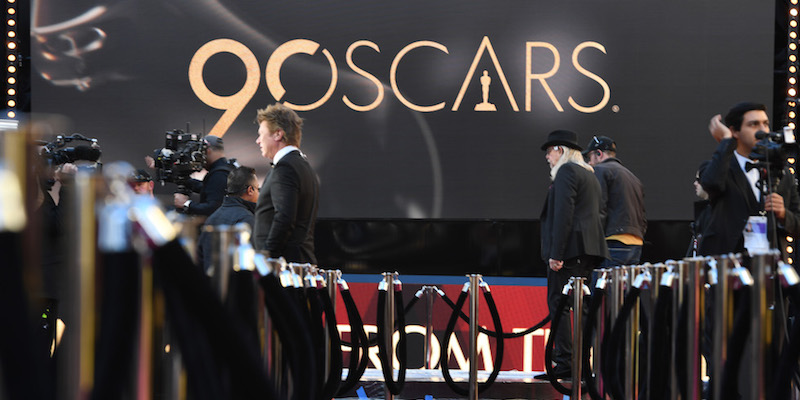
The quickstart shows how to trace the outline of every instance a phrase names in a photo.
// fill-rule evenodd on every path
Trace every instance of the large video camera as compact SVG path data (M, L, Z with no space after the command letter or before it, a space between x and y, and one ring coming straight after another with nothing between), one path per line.
M99 159L102 153L99 145L97 139L91 138L90 138L77 133L67 136L58 135L54 141L50 142L39 141L39 144L43 146L39 153L48 166L53 167L68 163L74 163L78 161L87 161L96 163L95 166L100 166Z
M177 129L165 133L165 148L156 149L154 154L155 166L157 172L156 177L161 183L170 182L178 185L178 192L188 194L192 191L187 186L190 179L190 175L203 169L206 165L206 151L207 145L201 134L186 133Z
M763 166L759 170L767 171L772 178L772 184L776 184L783 177L784 167L788 164L787 160L792 157L797 158L800 148L797 143L793 129L787 126L783 128L782 132L765 132L761 131L757 132L755 136L759 140L753 148L749 156L752 160L756 161L756 166ZM762 180L767 178L762 171Z

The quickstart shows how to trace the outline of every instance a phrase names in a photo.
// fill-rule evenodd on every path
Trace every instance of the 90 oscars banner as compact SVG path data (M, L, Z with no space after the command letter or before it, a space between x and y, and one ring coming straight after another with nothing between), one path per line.
M224 136L227 155L263 174L268 166L256 147L255 111L277 101L287 104L305 119L302 146L321 180L320 218L416 218L537 219L550 176L540 147L550 130L573 129L583 146L598 134L616 139L621 160L644 181L649 219L691 219L694 172L701 161L709 156L715 145L706 128L709 118L741 100L771 103L773 70L773 5L750 1L702 2L685 1L460 2L439 0L391 2L382 1L304 2L193 0L117 2L99 0L64 2L40 0L32 4L33 109L36 120L48 123L52 134L77 132L99 140L105 162L123 159L143 168L143 157L164 145L164 132L175 129Z

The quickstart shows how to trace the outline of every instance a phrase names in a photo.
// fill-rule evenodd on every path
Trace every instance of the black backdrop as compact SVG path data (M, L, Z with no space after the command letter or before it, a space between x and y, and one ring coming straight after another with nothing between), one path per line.
M772 102L774 5L744 0L699 2L693 1L526 1L459 2L434 0L393 2L353 1L344 2L206 1L189 0L120 2L85 0L66 2L36 1L32 25L33 119L46 125L52 134L77 132L100 139L104 163L122 159L142 167L142 157L163 144L163 132L191 124L191 131L209 133L223 114L195 93L201 83L216 95L241 102L228 129L223 130L228 155L264 174L266 165L255 144L254 111L278 100L305 106L325 97L333 75L325 50L333 61L337 81L328 99L300 115L307 120L302 147L321 178L320 218L329 221L493 221L534 221L539 215L549 178L540 146L549 131L562 128L574 130L585 144L597 133L617 139L620 159L645 183L648 216L650 220L685 221L691 218L694 169L715 147L706 129L708 118L742 99ZM210 56L192 79L189 64L205 44L220 43L217 50L236 51L230 42L213 42L223 38L242 44L237 56L224 51ZM497 111L474 111L482 99L480 76L485 69L491 79L488 99ZM370 111L355 111L342 98L362 107L374 102L380 91L367 75L379 81L385 96ZM267 71L277 64L276 48L291 54L278 70ZM292 52L317 43L314 55ZM440 105L441 109L422 112L419 107ZM248 71L241 57L254 59ZM244 86L252 87L252 93L236 93ZM352 65L348 64L348 50L353 44ZM276 94L277 81L287 92ZM158 189L166 197L173 188ZM393 82L406 102L394 93Z

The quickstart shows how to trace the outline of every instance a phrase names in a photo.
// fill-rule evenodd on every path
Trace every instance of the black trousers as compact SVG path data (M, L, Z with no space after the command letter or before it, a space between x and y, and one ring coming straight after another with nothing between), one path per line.
M582 277L587 278L587 286L597 261L595 257L586 255L564 260L564 267L556 272L548 267L547 299L551 322L555 316L563 287L568 281L570 277ZM552 361L556 364L553 371L560 372L566 370L571 370L572 344L571 335L571 324L569 307L565 307L562 313L554 342ZM589 308L584 308L583 313L587 313ZM557 327L551 326L551 332Z

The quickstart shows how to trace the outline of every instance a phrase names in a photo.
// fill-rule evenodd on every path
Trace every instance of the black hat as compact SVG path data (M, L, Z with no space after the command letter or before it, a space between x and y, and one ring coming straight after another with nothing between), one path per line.
M218 150L224 150L224 146L223 139L220 137L209 135L208 135L204 137L204 139L208 144L209 147Z
M566 130L557 130L549 133L547 141L541 146L541 150L546 150L549 146L562 145L581 151L582 149L577 142L577 136L574 132Z
M593 136L593 137L587 146L587 150L583 151L584 156L591 152L596 150L607 151L612 151L616 152L616 145L613 139L606 136Z

